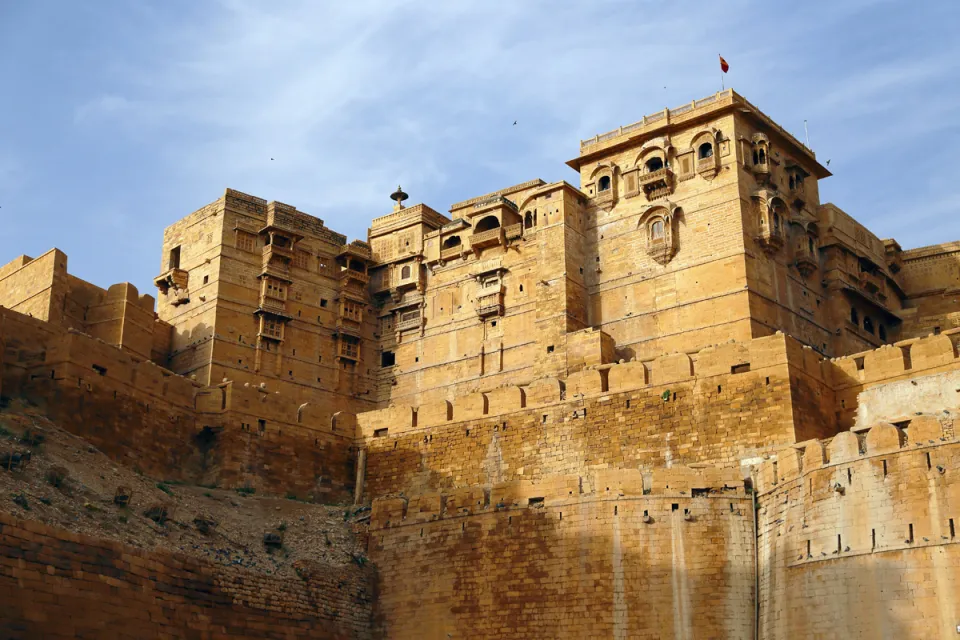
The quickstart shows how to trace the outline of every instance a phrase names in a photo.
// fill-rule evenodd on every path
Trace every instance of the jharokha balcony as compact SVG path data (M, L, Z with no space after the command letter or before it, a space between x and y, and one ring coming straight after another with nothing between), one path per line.
M476 301L476 312L480 318L497 315L502 316L504 312L503 294L501 290L496 292L485 294L478 297Z
M664 167L653 171L639 175L639 185L648 200L653 200L664 197L673 193L675 181L673 172L670 168Z
M423 326L423 317L419 309L400 314L396 329L397 331L418 330Z
M440 256L442 260L452 260L458 258L462 255L463 251L463 245L457 245L452 247L441 249Z
M859 273L859 286L870 293L883 295L885 292L885 286L884 277L881 275L864 271Z
M153 282L162 294L166 294L170 288L181 290L188 289L189 275L188 271L177 268L172 268L156 277Z
M498 226L497 228L487 230L472 234L470 237L470 244L472 249L478 249L490 246L502 245L504 243L503 228Z

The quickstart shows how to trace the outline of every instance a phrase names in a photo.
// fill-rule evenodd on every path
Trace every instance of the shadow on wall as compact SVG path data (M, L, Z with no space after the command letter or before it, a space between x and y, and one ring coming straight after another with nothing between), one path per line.
M370 555L380 569L381 589L376 618L383 637L400 638L650 638L751 638L755 622L751 501L742 497L732 500L705 498L617 498L584 503L578 496L566 503L544 504L531 499L529 505L517 508L492 504L475 515L448 515L438 521L417 522L413 513L399 526L371 530Z

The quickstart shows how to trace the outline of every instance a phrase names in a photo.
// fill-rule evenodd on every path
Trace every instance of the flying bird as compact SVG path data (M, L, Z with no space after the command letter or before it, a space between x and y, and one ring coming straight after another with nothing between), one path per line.
M275 159L271 157L270 160L272 161Z
M826 160L826 166L829 166L830 162L830 159Z
M517 121L515 120L513 123L514 127L515 126L517 125Z

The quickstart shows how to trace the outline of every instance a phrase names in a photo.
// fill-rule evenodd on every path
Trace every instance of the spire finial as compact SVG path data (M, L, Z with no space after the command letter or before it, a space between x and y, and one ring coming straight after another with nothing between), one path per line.
M404 208L403 202L409 197L407 193L406 194L398 184L397 190L389 196L395 203L394 209L399 210Z

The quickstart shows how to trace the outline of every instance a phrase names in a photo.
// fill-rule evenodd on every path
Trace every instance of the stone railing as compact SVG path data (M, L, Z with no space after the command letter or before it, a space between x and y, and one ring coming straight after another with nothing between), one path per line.
M502 236L503 230L500 226L496 228L470 235L470 240L471 246L478 246L482 244L490 244L502 242Z
M457 258L461 256L463 251L462 245L457 245L457 246L445 249L441 249L440 254L441 259L445 260L449 260Z
M518 223L504 227L505 234L506 240L513 240L522 237L523 233L523 223Z

